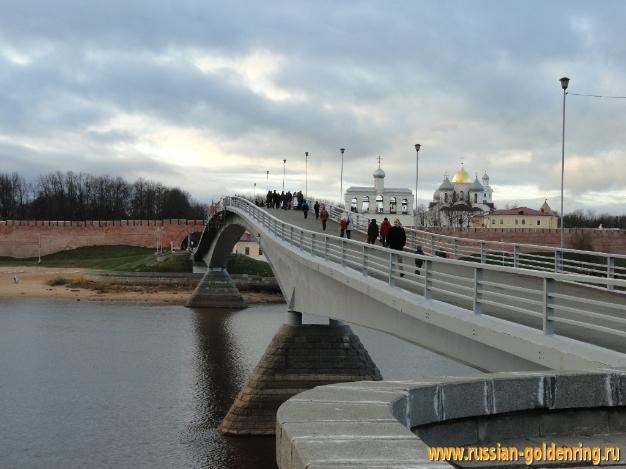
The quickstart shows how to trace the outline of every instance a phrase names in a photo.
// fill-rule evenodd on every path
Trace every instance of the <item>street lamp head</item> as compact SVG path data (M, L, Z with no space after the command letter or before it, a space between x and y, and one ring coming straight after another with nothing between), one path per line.
M308 158L309 153L307 150L305 153L306 158L307 156Z
M343 155L345 151L345 148L340 148L340 151L342 154Z
M284 164L286 163L286 159L283 160Z
M570 79L566 77L564 77L560 79L560 82L563 90L566 90L568 87Z
M419 144L415 144L415 148L418 153L421 147L421 145Z

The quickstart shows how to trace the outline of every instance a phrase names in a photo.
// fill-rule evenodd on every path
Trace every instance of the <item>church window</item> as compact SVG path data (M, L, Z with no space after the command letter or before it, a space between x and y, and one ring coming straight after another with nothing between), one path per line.
M378 195L376 198L376 213L384 213L384 200L382 195Z
M496 220L494 219L491 220L493 225L494 224L496 223Z
M537 224L539 227L540 223L540 220L537 220Z
M250 249L249 247L245 247L245 255L250 255Z
M474 203L478 203L478 194L476 193L474 193Z
M356 197L353 197L351 200L351 211L353 212L357 212L357 206L358 202Z
M525 225L525 221L527 220L523 219L522 218L521 224L524 225Z
M369 196L364 196L362 200L362 212L366 213L369 212Z
M518 225L519 224L519 220L517 219L515 219L515 225Z
M402 213L404 214L408 213L408 200L406 199L402 199L401 205Z
M464 201L464 191L460 191L460 201Z
M448 193L445 193L444 196L444 202L447 203L448 201Z
M263 253L262 249L260 246L258 250L258 254L260 257Z
M503 219L500 219L500 225L504 224L503 223Z
M391 197L389 203L389 211L390 213L395 214L397 210L397 202L396 197Z

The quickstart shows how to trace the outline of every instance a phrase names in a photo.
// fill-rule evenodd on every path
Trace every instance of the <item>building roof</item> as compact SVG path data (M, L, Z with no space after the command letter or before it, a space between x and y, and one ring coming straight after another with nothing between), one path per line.
M533 209L526 207L517 207L517 208L497 210L491 211L488 215L507 215L530 216L552 216L552 213L547 213L543 211Z
M444 180L437 190L441 191L450 191L454 190L454 187L447 176L446 177L445 175Z
M484 189L483 185L479 182L477 175L473 183L470 185L469 190L472 191L483 191Z
M452 179L452 183L458 184L459 183L472 183L471 177L470 176L467 172L462 165L461 167L453 177Z
M384 178L385 176L385 172L379 167L374 171L373 176L375 178Z

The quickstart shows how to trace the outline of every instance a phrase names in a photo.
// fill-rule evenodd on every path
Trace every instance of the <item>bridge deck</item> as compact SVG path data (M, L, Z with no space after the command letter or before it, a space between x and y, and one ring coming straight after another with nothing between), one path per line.
M621 337L606 334L575 325L556 323L555 333L620 352L626 354L626 341ZM305 221L302 211L275 209L268 209L270 214L289 224L293 224L308 230L335 236L339 236L339 225L329 219L326 232L323 232L321 223L311 212ZM622 294L582 285L557 282L555 286L555 293L566 295L581 296L587 299L612 302L621 297L626 304L626 297ZM534 317L514 312L501 307L490 305L483 305L483 314L511 321L541 330L543 322L541 317ZM485 282L505 282L516 287L540 289L542 282L540 278L524 277L502 272L485 272ZM459 284L457 292L462 293L463 286L467 287L473 280L473 269L461 266L433 264L433 275L444 274L464 275L468 284ZM433 292L432 298L470 310L473 306L472 301L458 298L443 292ZM395 285L418 294L423 294L423 287L399 278ZM594 313L599 313L623 319L623 313L601 306L594 306L589 309ZM609 328L626 331L626 327L605 319L598 319L596 323ZM559 312L558 317L575 320L582 320L575 313ZM365 235L352 229L352 239L365 242ZM416 268L406 264L404 268L408 277ZM496 294L503 293L498 287L488 288ZM542 314L541 307L537 306L534 310L538 314ZM567 306L569 301L561 299L560 304ZM454 286L448 286L451 291L455 291ZM529 295L528 300L537 300ZM508 302L513 306L519 306L512 302ZM384 258L379 261L385 262Z

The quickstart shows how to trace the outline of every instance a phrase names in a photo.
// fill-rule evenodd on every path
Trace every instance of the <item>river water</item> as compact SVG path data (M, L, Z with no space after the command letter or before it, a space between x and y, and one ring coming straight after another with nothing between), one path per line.
M217 430L219 423L284 318L285 304L254 306L238 312L195 311L179 306L130 303L27 299L0 299L0 468L45 468L111 467L120 468L198 468L253 469L274 468L274 438L244 438L224 437ZM473 374L477 371L385 334L354 326L353 330L359 336L386 379L402 379L450 374ZM305 316L304 322L320 322L319 318Z

